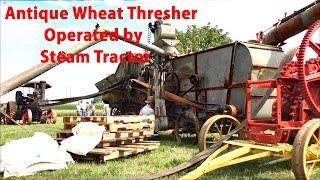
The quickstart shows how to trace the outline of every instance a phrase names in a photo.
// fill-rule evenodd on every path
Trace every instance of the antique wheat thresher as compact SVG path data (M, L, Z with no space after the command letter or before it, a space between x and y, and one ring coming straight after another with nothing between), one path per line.
M316 20L308 29L299 48L295 53L297 60L289 61L280 68L274 79L260 80L246 80L246 122L241 124L235 117L227 115L216 115L207 120L201 130L199 139L200 143L200 150L204 150L213 145L219 143L219 148L214 151L199 167L182 177L182 179L195 179L204 174L219 168L243 162L271 156L275 156L287 158L291 158L293 171L296 179L315 179L320 178L312 173L320 163L320 55L320 5L318 3L302 14L303 16L298 16L299 20L311 20L305 19L307 14ZM258 108L267 98L263 97L262 103L255 103L257 93L276 94L271 105L271 116L262 117L258 115ZM233 124L237 124L237 127L245 127L244 131L238 128L237 133L231 132ZM293 21L289 21L278 27L278 31L283 31L286 26ZM235 140L226 140L223 136L228 136ZM246 138L248 140L237 140L240 139ZM300 21L300 24L306 21ZM227 149L233 149L228 152Z
M320 17L319 12L319 3L315 2L278 22L275 28L263 37L260 32L257 41L243 42L236 42L194 53L171 58L154 56L152 61L146 65L126 64L120 64L116 72L95 84L100 91L119 83L127 84L121 88L103 96L103 100L112 107L120 110L121 114L137 114L142 106L147 94L154 94L156 103L156 125L159 130L173 129L178 139L180 133L197 133L199 137L200 149L205 149L205 133L200 131L201 127L209 129L211 123L220 127L225 126L229 130L220 133L220 137L236 128L247 116L246 80L267 80L275 78L278 69L294 58L296 52L294 50L284 53L281 47L285 40L303 31ZM257 111L253 118L260 119L266 119L273 117L274 102L277 97L276 91L264 98L268 89L257 89L252 91L251 107ZM159 36L165 37L160 42L175 39L175 34L167 24L156 23L151 29L155 34L155 45L162 47L157 40ZM210 117L219 114L235 116L238 120L218 118L213 121ZM160 75L155 76L155 71L161 71ZM162 105L156 102L166 100ZM261 106L259 103L262 99L265 99Z
M250 80L246 82L247 92L246 96L247 98L247 115L245 132L238 132L238 134L245 135L248 140L241 140L225 141L223 145L208 158L200 167L181 178L184 179L194 179L206 173L219 168L251 160L272 156L278 156L292 159L292 167L296 179L308 179L313 178L312 173L316 166L320 161L320 58L320 48L319 39L312 39L313 35L320 30L320 19L308 29L305 35L297 53L297 61L293 61L288 63L281 69L280 78L260 81L254 81ZM201 130L201 136L206 137L200 149L202 150L206 149L208 144L215 143L220 139L219 135L225 135L230 132L229 128L233 123L238 122L235 117L224 115L217 115L209 119L205 124ZM254 114L253 101L253 92L258 89L264 89L275 90L277 95L272 105L272 116L269 118L260 119ZM217 123L217 119L230 122L229 126ZM306 54L312 50L316 56L311 57L307 57ZM235 149L220 156L218 155L229 148ZM239 136L233 136L235 139Z

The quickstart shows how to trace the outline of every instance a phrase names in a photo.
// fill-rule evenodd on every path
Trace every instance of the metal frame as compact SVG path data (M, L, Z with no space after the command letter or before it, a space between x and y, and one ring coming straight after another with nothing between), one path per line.
M305 124L306 120L305 118L302 118L298 121L291 120L282 118L282 107L283 107L281 99L282 99L282 94L283 84L282 82L287 79L281 79L276 80L256 81L247 81L247 89L246 93L247 103L247 120L246 133L248 138L257 142L268 143L273 143L271 144L280 143L285 143L288 141L289 137L297 133L300 128ZM276 88L278 100L276 101L277 105L277 116L276 120L269 119L263 120L255 120L252 116L252 99L251 92L253 88ZM264 133L268 130L274 131L274 135Z
M209 156L199 167L179 179L186 179L184 180L196 179L205 174L211 171L224 167L244 162L263 158L272 156L276 156L280 157L291 158L292 146L287 144L283 144L271 145L267 146L263 144L259 144L252 141L238 141L224 141L225 144ZM233 150L222 154L224 152L228 150L229 148L233 148Z

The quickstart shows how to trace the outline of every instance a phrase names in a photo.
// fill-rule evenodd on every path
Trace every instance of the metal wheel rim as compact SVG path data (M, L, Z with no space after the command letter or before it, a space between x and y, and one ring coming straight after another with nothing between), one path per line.
M48 111L47 115L47 119L46 123L51 123L55 124L56 123L57 115L55 110L53 109L52 109Z
M298 133L294 143L292 159L293 171L295 175L296 179L311 179L313 173L316 167L320 165L320 119L314 119L306 123L303 127Z
M199 135L199 150L202 151L208 148L208 144L212 145L219 141L223 137L230 132L235 128L240 125L240 122L235 118L231 116L227 115L217 115L210 118L205 122L201 128ZM209 137L207 136L212 134L214 138L215 135L216 135L217 138L215 138L209 143L208 142L207 138ZM237 138L241 138L244 136L243 131L241 131L235 134L239 137ZM217 132L213 133L208 132L211 130L215 130ZM227 124L223 124L224 122L228 122Z
M23 113L22 118L23 125L24 124L31 124L32 120L32 111L29 109L28 109Z

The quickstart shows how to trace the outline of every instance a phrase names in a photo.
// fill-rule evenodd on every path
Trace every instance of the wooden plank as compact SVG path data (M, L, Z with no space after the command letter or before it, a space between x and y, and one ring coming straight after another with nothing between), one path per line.
M144 122L148 122L155 121L155 116L153 115L146 116L132 115L123 115L121 116L109 116L108 119L110 122L111 123L119 122L122 123L131 123Z
M147 141L150 143L147 143L143 142L143 145L135 143L134 143L130 145L123 145L119 147L96 148L88 153L87 156L81 156L72 154L72 155L76 160L80 159L85 160L93 160L103 162L109 160L136 154L148 151L159 148L159 141ZM105 154L103 153L106 152Z
M101 142L111 142L131 139L135 138L139 138L150 137L154 136L154 130L152 129L145 129L143 130L139 130L133 131L135 130L129 131L120 131L112 133L107 131L106 131L103 133ZM57 133L57 137L56 140L61 141L73 135L72 131L70 130L65 130Z
M130 144L144 141L148 140L153 137L151 136L140 136L136 137L132 137L125 139L118 139L114 141L102 141L95 147L105 147L116 146Z
M108 123L107 118L108 117L102 116L91 116L87 117L77 116L67 116L63 117L63 123L67 123L74 124L80 122L93 122Z
M155 127L155 123L153 122L142 122L138 123L114 123L110 124L107 126L107 130L111 132L115 132L123 130L135 130L150 129L154 129Z
M81 118L76 116L64 116L63 119L63 123L74 123L80 121Z
M108 155L112 153L114 151L116 151L116 149L104 148L96 148L92 150L88 153L93 154L97 154Z
M143 146L150 145L160 145L160 141L152 141L148 142L144 141L143 142L135 143L137 145L145 145Z

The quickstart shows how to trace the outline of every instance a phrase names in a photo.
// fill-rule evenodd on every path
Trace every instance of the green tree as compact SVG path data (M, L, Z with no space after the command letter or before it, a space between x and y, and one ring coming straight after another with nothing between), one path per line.
M103 101L102 102L102 97L100 96L98 96L94 98L93 101L95 103L102 103Z
M186 32L180 31L176 31L177 33L177 37L180 41L180 42L177 46L178 51L182 54L186 54L191 52L195 52L207 49L211 47L216 47L222 45L227 44L232 42L232 39L229 37L227 32L225 33L224 34L223 29L218 28L217 24L213 27L210 26L209 22L206 26L198 27L195 25L188 26Z

